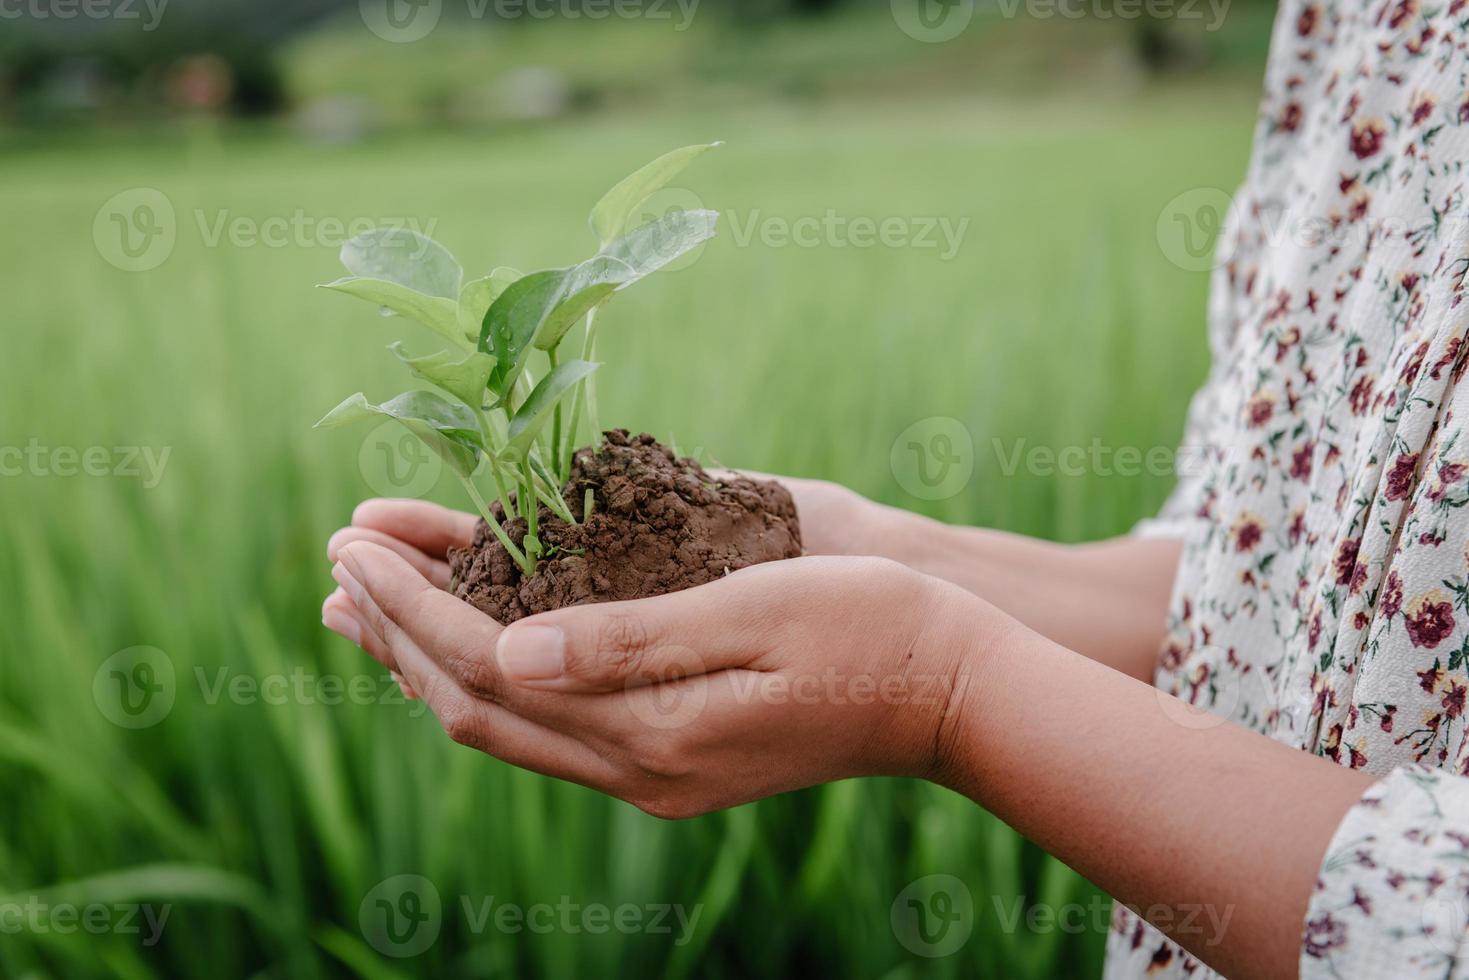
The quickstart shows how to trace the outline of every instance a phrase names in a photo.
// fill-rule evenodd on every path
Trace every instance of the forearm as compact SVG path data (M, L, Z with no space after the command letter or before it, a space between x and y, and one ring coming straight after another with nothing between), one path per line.
M883 508L879 523L880 553L919 571L953 583L981 597L1041 635L1133 678L1151 679L1165 629L1167 607L1181 547L1179 541L1121 538L1085 545L1065 545L988 529L955 527L893 508Z
M1304 915L1322 856L1342 816L1373 779L1204 714L1131 678L1113 672L1013 623L982 633L972 624L1003 619L966 596L955 605L969 605L968 668L943 729L943 782L973 798L1118 899L1138 910L1193 954L1225 975L1287 977L1296 974Z

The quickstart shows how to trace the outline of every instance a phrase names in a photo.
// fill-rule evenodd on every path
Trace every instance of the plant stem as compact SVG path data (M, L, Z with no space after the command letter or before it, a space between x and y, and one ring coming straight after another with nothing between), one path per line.
M502 505L503 513L508 516L515 512L506 489L506 485L509 481L505 479L497 462L490 456L489 461L489 471L497 492L499 500Z
M472 480L460 474L460 478L477 509L497 539L529 578L536 571L534 561L512 542L499 523L493 517L488 506Z
M558 399L554 408L550 448L553 467L556 471L556 483L564 483L569 474L569 470L563 471L560 465L560 450L562 435L562 402ZM550 371L554 372L558 365L557 350L553 347L548 353Z
M532 454L528 458L536 473L546 485L546 488L536 485L536 492L551 510L564 520L571 524L578 523L561 495L560 488L548 472L543 462L536 455Z
M538 539L538 515L539 503L537 497L535 479L528 461L522 463L523 485L519 488L524 501L527 526L526 545L526 554L533 561L539 557L541 551Z
M591 380L590 375L578 384L574 396L564 448L561 452L562 469L569 474L587 393ZM596 306L588 311L585 337L583 345L582 360L590 361L594 349ZM593 441L597 434L594 424Z
M480 424L483 444L486 448L485 456L489 471L505 516L514 513L506 488L508 481L504 479L496 458L497 449L496 441L493 436L497 431L491 422L489 417L483 409L475 409Z
M601 433L600 419L598 410L594 375L590 375L585 379L586 391L587 414L592 432L594 442ZM596 340L595 325L589 314L588 331L585 345L586 349L584 360L591 362L595 356Z

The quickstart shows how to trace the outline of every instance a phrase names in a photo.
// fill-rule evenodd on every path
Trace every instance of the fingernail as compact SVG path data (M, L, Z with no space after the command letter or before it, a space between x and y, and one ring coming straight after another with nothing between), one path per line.
M512 627L502 633L497 644L497 657L501 670L509 679L517 681L551 679L561 676L564 667L565 641L561 629L549 626L528 626L520 628Z
M360 548L355 548L349 544L338 550L338 562L346 567L347 572L360 581L366 581L366 566Z
M391 676L398 685L406 700L418 700L417 693L401 674L395 671L390 671Z
M349 615L337 609L329 609L323 613L322 620L324 626L355 644L360 644L361 633L359 624Z
M343 562L339 561L332 569L332 575L334 579L352 599L360 605L365 600L365 593L360 583L348 569Z

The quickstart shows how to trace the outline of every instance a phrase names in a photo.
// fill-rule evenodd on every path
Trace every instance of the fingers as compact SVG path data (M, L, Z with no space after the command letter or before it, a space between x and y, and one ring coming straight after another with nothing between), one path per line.
M437 669L451 675L456 685L479 697L495 700L501 696L502 685L491 653L501 629L493 620L429 582L396 552L370 542L360 541L347 544L339 551L339 563L332 572L351 595L354 586L362 590L364 601L352 594L357 606L374 630L388 642L395 660L399 659L395 637L410 638L417 648L435 662ZM413 678L400 664L399 668L412 682Z
M504 630L497 643L496 658L504 678L521 686L558 691L606 691L663 682L736 667L759 669L760 659L774 647L779 616L772 614L780 592L767 587L779 584L760 568L751 568L711 584L649 599L575 606L521 620Z
M450 603L493 626L493 621L429 584L393 553L363 541L343 548L342 562L333 569L349 599L373 629L363 631L364 640L374 633L391 649L392 656L409 685L422 696L450 738L520 767L615 793L620 787L620 771L580 741L467 692L430 652L431 639L420 643L407 624L442 643L445 630L476 627L469 618L459 617L454 627L442 627L437 633L424 631L424 622L449 611L441 602ZM492 660L486 646L485 660Z
M406 543L432 558L444 559L450 547L467 547L472 543L477 517L425 501L380 498L365 501L355 509L352 520L353 526L377 531Z
M394 536L371 528L354 526L337 530L328 541L327 552L329 561L336 562L343 547L354 541L367 541L393 551L410 563L418 573L441 589L448 589L451 577L450 569L447 561L431 557L418 548Z
M361 648L388 669L407 699L414 700L419 699L417 693L397 669L392 653L386 642L379 636L343 589L338 588L323 602L322 621L325 626Z

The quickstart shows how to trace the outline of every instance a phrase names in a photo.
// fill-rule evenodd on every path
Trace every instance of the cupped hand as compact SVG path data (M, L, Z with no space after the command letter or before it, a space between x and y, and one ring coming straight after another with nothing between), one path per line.
M451 548L471 545L478 516L419 500L378 498L365 501L355 509L350 525L335 532L327 542L328 559L335 563L342 548L353 542L369 542L393 551L436 587L447 589L451 578L446 552ZM801 527L805 555L889 555L885 544L892 521L888 510L838 483L741 471L746 476L780 482L793 494ZM339 587L323 604L323 623L357 643L354 624L355 609L349 596ZM384 658L408 697L416 696L390 661Z
M478 517L421 500L378 498L365 501L355 509L350 525L335 532L328 541L327 554L330 561L336 564L341 548L353 542L368 542L389 549L411 565L417 573L440 589L448 589L451 577L447 556L449 549L470 546ZM387 667L407 698L416 699L417 693L398 670L389 652L369 636L363 635L361 614L346 591L339 587L323 602L322 617L324 625L362 647Z
M871 774L937 776L943 769L970 680L985 615L983 603L962 591L883 559L810 557L750 567L711 584L657 598L572 607L522 620L506 629L446 592L433 579L442 549L463 539L447 520L428 535L418 528L389 545L360 534L336 545L334 575L344 591L327 604L352 622L343 632L397 672L424 698L452 739L527 769L588 785L666 818L694 815L828 780Z

